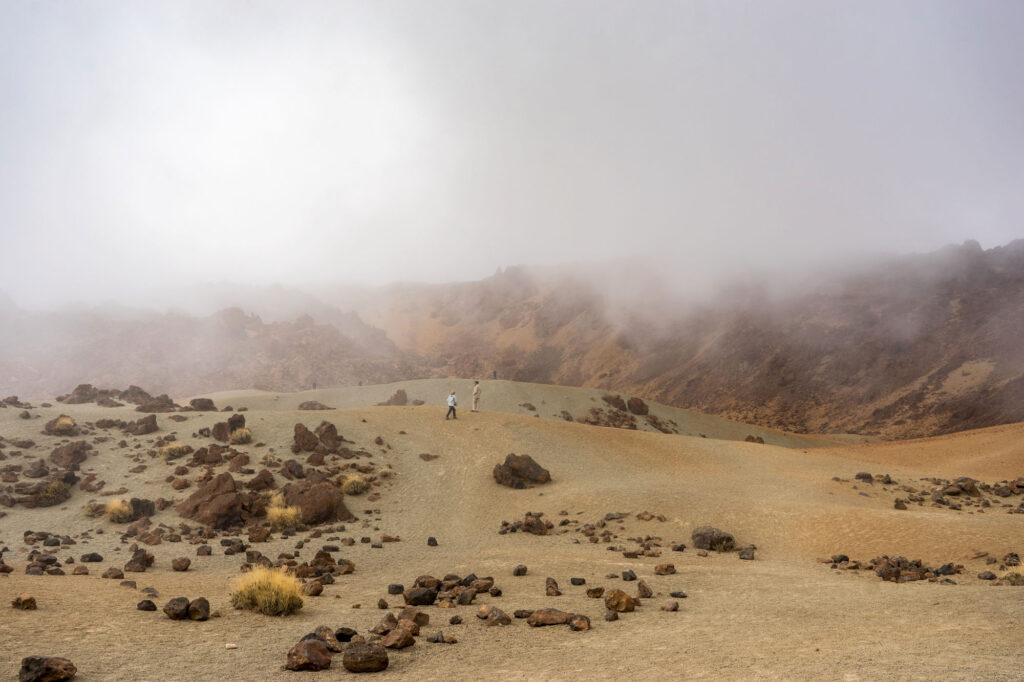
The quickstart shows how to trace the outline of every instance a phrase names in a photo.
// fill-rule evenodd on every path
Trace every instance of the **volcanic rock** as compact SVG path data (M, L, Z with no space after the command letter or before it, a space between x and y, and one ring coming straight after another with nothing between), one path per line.
M735 547L735 538L730 534L710 526L701 526L693 530L692 537L693 546L702 550L714 550L719 552L730 551Z
M73 679L77 673L77 668L69 659L58 657L28 656L22 659L18 678L19 682L56 682Z
M533 487L529 484L541 484L549 482L551 478L550 473L533 460L529 455L517 455L510 453L503 464L496 465L492 473L497 482L510 488L521 489Z

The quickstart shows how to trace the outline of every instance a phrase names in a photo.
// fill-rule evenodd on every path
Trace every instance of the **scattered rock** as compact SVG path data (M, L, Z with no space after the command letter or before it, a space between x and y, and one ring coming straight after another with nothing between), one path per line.
M636 597L626 594L623 590L615 589L608 593L605 597L605 604L607 609L620 612L633 612L639 601Z
M35 598L28 594L21 594L12 601L12 608L19 610L37 610L37 604Z
M184 572L188 570L190 566L191 562L189 558L182 557L180 558L176 558L171 561L172 570L178 572Z

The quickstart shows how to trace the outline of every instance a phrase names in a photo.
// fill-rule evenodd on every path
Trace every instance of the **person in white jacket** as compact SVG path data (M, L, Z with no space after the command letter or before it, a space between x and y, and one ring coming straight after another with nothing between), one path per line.
M447 421L449 418L456 419L456 411L457 401L455 392L451 391L447 399L448 411L445 418Z

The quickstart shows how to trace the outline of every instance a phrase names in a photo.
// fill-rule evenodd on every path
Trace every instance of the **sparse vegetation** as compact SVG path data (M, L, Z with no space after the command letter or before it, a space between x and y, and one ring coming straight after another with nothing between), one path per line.
M70 486L62 481L54 480L49 483L38 495L39 503L45 506L57 504L67 499L70 495Z
M301 512L297 507L279 505L281 506L270 506L267 510L267 517L272 529L277 531L290 526L295 526L301 523Z
M252 442L252 432L247 428L243 427L232 431L229 438L229 442L235 445L246 444Z
M176 442L160 447L160 456L165 462L177 459L192 452L192 447L188 445Z
M106 506L94 500L87 503L83 508L83 513L90 518L97 518L105 515Z
M50 428L51 432L57 435L70 435L75 432L76 424L75 420L71 417L66 415L62 415L58 417Z
M369 485L367 481L363 476L356 474L347 475L342 485L342 492L346 495L350 495L357 496L363 493L368 489Z
M1024 574L1017 572L1012 572L1003 576L1003 580L1007 581L1010 585L1015 586L1024 586Z
M109 521L116 523L126 523L133 520L133 511L131 506L126 500L111 500L105 507L104 514Z
M291 614L302 608L303 604L301 583L298 579L281 571L258 567L235 579L235 589L230 596L231 603L235 607L274 616Z
M388 466L386 466L379 470L378 475L381 479L390 479L395 473L393 469Z
M266 453L260 460L263 465L267 467L278 466L281 462L280 458L270 453Z

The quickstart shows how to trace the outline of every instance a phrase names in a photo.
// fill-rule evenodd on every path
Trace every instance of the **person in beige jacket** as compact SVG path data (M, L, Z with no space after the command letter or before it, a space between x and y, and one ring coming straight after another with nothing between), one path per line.
M472 393L472 405L471 412L478 412L478 403L481 393L481 388L478 380L474 380L474 387Z

